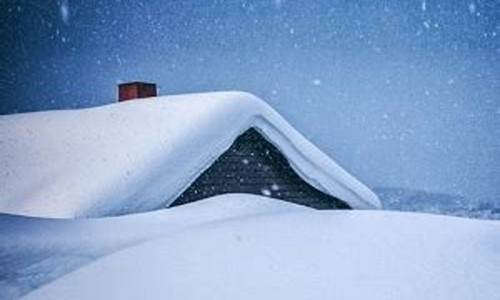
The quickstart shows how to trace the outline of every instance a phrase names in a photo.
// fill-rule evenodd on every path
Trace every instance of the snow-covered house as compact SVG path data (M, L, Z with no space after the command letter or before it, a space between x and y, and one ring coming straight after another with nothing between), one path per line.
M380 208L380 203L376 195L340 167L287 123L281 116L261 100L251 94L239 92L219 92L150 98L85 109L18 114L0 117L0 212L55 217L103 216L150 210L158 208L178 205L225 193L242 193L259 194L317 208Z

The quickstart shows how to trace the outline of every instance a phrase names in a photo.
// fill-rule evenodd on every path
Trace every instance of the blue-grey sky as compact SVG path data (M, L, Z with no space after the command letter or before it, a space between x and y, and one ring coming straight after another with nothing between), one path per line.
M0 114L40 110L99 105L114 102L117 82L132 80L145 80L159 83L161 94L223 90L245 90L262 97L323 150L370 186L395 186L458 194L477 199L500 199L500 1L407 1L397 0L375 1L292 0L246 1L127 1L80 1L72 0L50 1L7 0L0 3Z

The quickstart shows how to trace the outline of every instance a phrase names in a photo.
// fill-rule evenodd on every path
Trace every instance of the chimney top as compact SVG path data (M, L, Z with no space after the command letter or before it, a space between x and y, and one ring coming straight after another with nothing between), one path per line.
M135 82L131 82L123 83L118 85L118 101L120 102L124 101L157 96L157 89L156 84L152 83L143 82L137 81L133 81Z

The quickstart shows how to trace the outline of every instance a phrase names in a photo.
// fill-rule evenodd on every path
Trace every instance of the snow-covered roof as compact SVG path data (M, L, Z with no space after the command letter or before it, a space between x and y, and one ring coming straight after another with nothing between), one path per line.
M158 97L153 99L144 99L85 109L41 112L0 116L0 212L52 217L102 216L150 210L170 203L227 149L240 134L253 127L284 154L295 171L307 182L319 190L346 201L351 207L360 209L380 207L380 201L372 191L345 171L292 127L275 111L263 101L251 94L240 92L208 93Z

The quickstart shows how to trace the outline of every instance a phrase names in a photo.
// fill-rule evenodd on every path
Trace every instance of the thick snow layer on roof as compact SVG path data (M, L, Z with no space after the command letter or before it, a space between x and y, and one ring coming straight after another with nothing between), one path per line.
M255 128L285 155L296 172L307 182L322 191L344 200L353 208L376 208L381 206L377 196L361 183L355 179L295 130L277 113L261 100L251 94L239 92L221 92L151 98L86 109L20 114L0 117L0 211L9 213L53 217L103 216L150 210L169 204L205 169L230 146L236 137L251 127Z
M49 220L37 227L39 231L51 232L57 227L54 223L59 221L60 233L64 232L75 243L80 236L81 250L90 247L85 241L86 233L102 231L101 235L141 235L146 238L121 246L122 250L103 257L40 288L27 295L26 299L297 299L494 299L500 294L500 274L500 223L492 221L481 221L423 214L377 211L320 211L297 207L291 204L257 196L234 195L224 196L167 210L130 216L85 220ZM44 277L44 270L53 270L60 266L57 261L44 260L37 278ZM221 219L206 219L204 223L188 223L196 216L221 215ZM9 249L21 249L19 239L11 238ZM55 257L60 257L54 247L38 247L45 250L53 250ZM165 230L162 234L155 229L161 222ZM242 214L249 209L259 209L253 214ZM79 231L67 224L80 223ZM47 240L35 238L42 246ZM96 239L97 244L110 241ZM29 230L17 230L28 235ZM258 206L247 207L256 201ZM272 206L265 205L267 200Z

